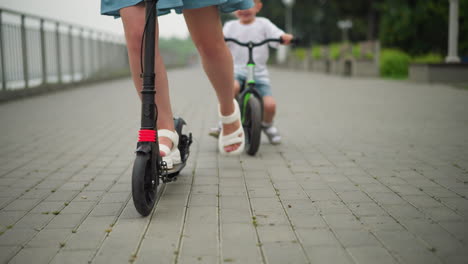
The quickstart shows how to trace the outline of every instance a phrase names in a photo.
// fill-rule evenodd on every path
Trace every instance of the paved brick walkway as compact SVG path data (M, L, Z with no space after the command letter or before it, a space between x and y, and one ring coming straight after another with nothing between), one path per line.
M155 211L149 217L141 218L134 209L130 192L130 178L139 119L139 105L130 80L117 81L13 102L0 105L0 263L279 263L468 263L468 91L441 85L422 85L399 81L348 79L305 73L271 71L279 108L277 122L284 139L283 145L273 146L264 141L258 155L227 158L217 155L215 140L207 135L208 128L216 124L216 108L214 94L200 69L170 71L175 113L186 118L195 137L189 162L178 181L161 188L161 195Z

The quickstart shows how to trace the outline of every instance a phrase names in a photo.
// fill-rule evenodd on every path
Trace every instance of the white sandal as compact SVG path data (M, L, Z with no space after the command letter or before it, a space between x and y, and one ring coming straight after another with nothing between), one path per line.
M173 144L172 149L169 149L169 147L163 144L159 144L159 150L165 154L162 158L164 162L166 162L167 167L168 169L172 169L175 165L181 163L180 151L179 151L178 147L179 137L177 133L166 129L160 129L162 130L158 130L158 137L166 137L170 139L171 140Z
M221 154L228 155L236 155L240 154L244 151L245 143L245 137L244 132L241 121L240 114L239 106L236 100L234 100L235 109L233 113L228 116L224 116L221 114L220 107L218 107L218 113L221 120L222 124L230 124L236 122L234 121L239 121L240 126L237 130L232 133L228 135L223 135L222 128L219 135L218 142L218 147ZM224 148L231 145L240 143L240 146L235 150L230 152L226 152Z

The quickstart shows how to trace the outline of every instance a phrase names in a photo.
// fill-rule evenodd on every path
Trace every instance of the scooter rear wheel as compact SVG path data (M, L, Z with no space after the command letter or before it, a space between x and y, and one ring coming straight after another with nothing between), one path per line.
M156 199L157 187L159 182L157 177L153 174L155 173L152 168L152 162L151 155L141 153L137 153L133 168L132 177L132 195L134 204L137 210L142 216L146 216L150 214L154 206Z

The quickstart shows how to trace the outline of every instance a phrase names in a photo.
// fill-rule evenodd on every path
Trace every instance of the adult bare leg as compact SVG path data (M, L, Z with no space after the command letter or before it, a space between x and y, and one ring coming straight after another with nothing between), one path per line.
M233 103L234 93L234 88L233 65L232 56L228 48L225 43L218 9L215 5L203 8L195 9L187 9L183 11L186 22L193 41L199 52L202 59L202 65L209 79L215 90L220 106L221 115L227 116L233 113L235 108ZM228 124L223 124L223 135L227 135L237 130L241 125L239 121ZM234 144L225 147L225 152L230 152L236 150L241 144Z

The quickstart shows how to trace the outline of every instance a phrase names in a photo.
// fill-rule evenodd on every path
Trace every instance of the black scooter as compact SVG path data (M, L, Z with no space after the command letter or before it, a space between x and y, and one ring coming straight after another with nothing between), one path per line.
M186 123L182 118L174 118L175 129L179 136L179 141L178 148L180 152L182 162L169 170L159 153L159 148L156 122L158 113L155 101L155 72L154 68L155 56L155 39L156 15L156 6L157 0L145 0L146 20L142 43L144 42L144 59L142 63L144 65L141 76L143 80L143 88L141 93L142 103L141 130L140 129L132 175L132 193L134 205L139 213L143 216L149 215L154 207L157 196L157 189L161 180L164 183L175 181L180 172L186 164L189 154L189 148L192 142L192 133L182 134L182 130Z

